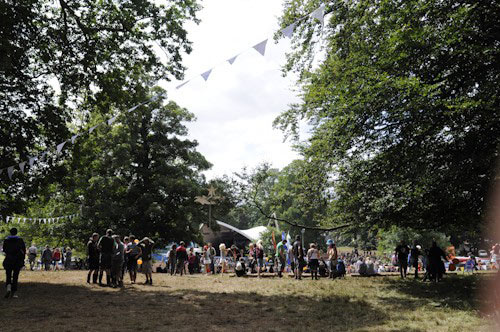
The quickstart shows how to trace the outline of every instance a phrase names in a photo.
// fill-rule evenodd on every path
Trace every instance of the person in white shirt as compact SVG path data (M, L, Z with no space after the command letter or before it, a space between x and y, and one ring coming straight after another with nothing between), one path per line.
M36 263L37 252L37 248L33 242L30 248L29 246L28 253L28 258L30 266L31 271L33 271L35 267Z

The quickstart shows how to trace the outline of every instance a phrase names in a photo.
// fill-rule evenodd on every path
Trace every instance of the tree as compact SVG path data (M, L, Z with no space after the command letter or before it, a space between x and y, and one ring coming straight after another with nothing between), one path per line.
M323 33L317 21L301 20L295 30L293 51L289 54L285 72L297 71L303 99L276 119L275 125L296 138L299 119L307 119L312 127L312 136L302 146L302 153L317 177L311 181L324 189L331 188L333 198L328 210L332 220L338 216L360 227L397 225L417 229L434 229L459 234L466 231L479 233L477 228L483 219L485 211L484 202L495 174L500 141L499 85L500 69L500 3L493 1L439 1L435 0L377 1L330 1L327 6L328 15ZM318 0L287 2L281 20L282 28L319 5ZM324 58L314 58L318 45L323 48Z
M182 0L165 6L149 0L123 1L28 0L24 1L7 0L0 3L0 147L0 169L25 161L32 155L40 158L33 167L24 166L28 176L14 176L13 181L9 180L4 170L0 187L1 215L23 212L26 207L26 202L42 193L44 189L58 177L60 171L50 153L42 159L39 153L69 138L74 126L84 129L96 110L105 115L121 103L117 99L127 95L126 87L138 68L152 76L154 80L163 79L182 78L184 68L181 62L183 54L192 51L183 25L188 21L197 21L195 14L199 7L195 0ZM167 57L163 60L156 54L160 46ZM54 86L61 92L56 94Z

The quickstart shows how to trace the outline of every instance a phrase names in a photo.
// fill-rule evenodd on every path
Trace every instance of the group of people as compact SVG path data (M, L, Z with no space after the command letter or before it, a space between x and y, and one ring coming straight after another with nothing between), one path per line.
M28 261L30 266L30 270L35 270L40 262L40 269L44 269L45 271L54 270L58 270L61 268L60 263L64 269L70 269L72 262L72 250L70 247L62 248L55 248L52 250L47 244L41 254L40 261L37 261L38 249L34 243L28 248Z
M284 270L288 266L296 279L301 279L304 268L309 267L313 279L319 279L318 275L327 276L332 278L345 275L345 266L338 256L337 248L332 240L327 241L327 263L323 258L316 243L311 243L307 251L303 247L300 236L297 236L294 242L289 245L287 240L283 240L277 244L274 250L265 250L262 240L249 244L248 253L234 245L228 247L222 242L218 247L219 255L212 243L208 243L204 246L200 255L194 252L193 248L186 249L184 241L178 246L174 243L167 255L166 267L158 267L156 271L168 272L172 275L182 275L189 271L188 273L223 274L232 268L237 277L241 277L249 273L255 273L259 279L264 271L275 272L279 278L283 276Z
M94 233L87 243L87 250L89 271L87 277L87 283L93 283L102 286L119 287L123 286L124 271L128 271L130 278L132 284L136 283L138 265L141 265L141 271L145 274L146 280L144 284L149 285L153 285L152 274L152 256L154 241L146 237L139 241L134 235L125 236L122 243L120 235L114 234L112 230L108 229L105 235L100 238L98 233ZM106 275L106 283L103 283L104 272Z

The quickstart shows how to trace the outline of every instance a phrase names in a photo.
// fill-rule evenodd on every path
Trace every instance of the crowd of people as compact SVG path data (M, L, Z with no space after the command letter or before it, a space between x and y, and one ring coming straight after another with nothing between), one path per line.
M182 276L188 273L223 274L232 271L238 278L250 274L256 274L259 279L264 272L272 273L281 278L288 271L297 280L301 280L306 270L314 281L321 277L340 278L348 274L358 274L362 276L370 276L385 272L399 272L401 278L406 278L410 270L417 279L420 271L424 274L423 280L440 281L445 273L445 262L451 259L434 241L429 248L424 250L415 241L411 247L401 240L393 254L380 257L368 250L360 254L356 248L350 252L339 253L333 239L326 242L326 250L322 250L317 243L311 243L306 247L298 234L291 244L285 239L271 247L265 248L261 240L249 244L248 249L233 245L228 247L222 242L218 247L218 252L211 243L207 243L200 252L195 252L193 247L187 248L185 242L181 241L179 245L173 244L168 252L166 261L155 267L156 271ZM128 274L132 284L136 283L139 270L145 275L145 285L153 285L153 251L154 241L147 237L140 240L131 235L122 237L108 228L105 235L93 234L87 244L87 283L99 284L100 286L123 287L124 276ZM58 270L71 268L73 252L69 247L51 249L48 245L43 249L38 261L38 248L33 244L27 250L23 240L17 234L17 228L12 228L8 237L4 240L3 250L6 255L3 265L6 270L7 297L15 297L19 272L24 265L27 253L30 269ZM500 255L500 244L492 247L491 260L495 264ZM475 259L472 255L467 261L466 266L478 267Z

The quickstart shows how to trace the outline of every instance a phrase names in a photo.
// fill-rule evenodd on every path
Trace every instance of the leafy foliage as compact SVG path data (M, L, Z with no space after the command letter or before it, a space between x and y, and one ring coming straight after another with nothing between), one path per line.
M195 15L199 7L195 0L183 0L163 5L150 0L120 1L33 0L19 1L6 0L0 3L0 143L0 168L11 166L54 146L68 138L74 126L83 127L93 118L94 111L106 114L121 104L120 99L128 94L127 88L138 72L147 73L152 76L152 80L182 78L184 68L181 63L182 55L191 51L184 24L188 21L197 21ZM28 176L14 176L14 181L9 181L4 171L0 185L1 214L5 215L24 211L27 202L43 192L55 179L59 178L63 169L57 165L51 152L43 160L39 160L34 167L25 166ZM161 46L166 56L163 63L155 51Z
M289 54L285 71L298 71L302 90L302 101L285 112L275 122L276 126L297 137L298 122L307 119L312 127L312 135L302 148L305 159L316 176L311 178L312 184L334 193L328 211L331 218L341 218L361 227L397 225L417 229L435 229L451 233L474 232L484 217L484 201L495 173L500 141L499 90L500 60L500 5L496 2L418 0L402 1L329 1L327 7L327 23L322 34L315 21L301 21L295 32L293 52ZM318 0L287 2L281 22L283 27L319 5ZM313 58L320 46L325 57Z

